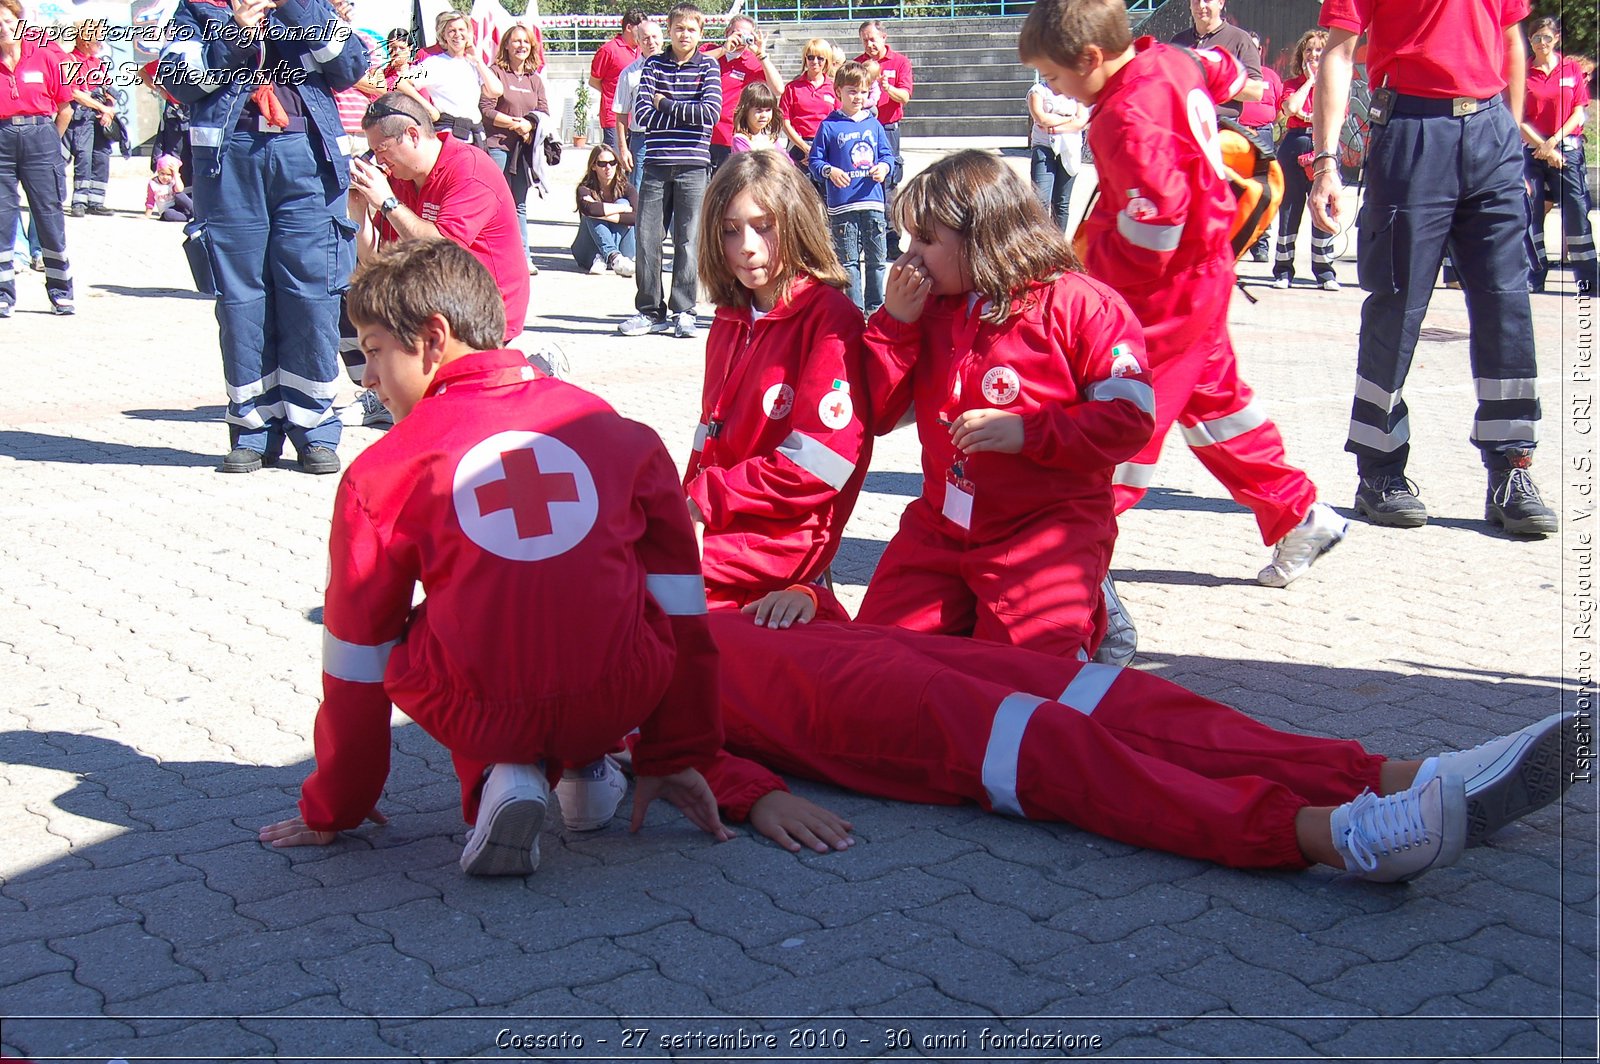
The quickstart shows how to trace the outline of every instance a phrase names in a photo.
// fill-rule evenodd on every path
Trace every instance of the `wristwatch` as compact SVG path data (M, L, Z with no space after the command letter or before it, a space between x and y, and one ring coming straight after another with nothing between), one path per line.
M380 203L378 209L380 214L386 217L392 211L399 207L400 203L396 197L391 195Z

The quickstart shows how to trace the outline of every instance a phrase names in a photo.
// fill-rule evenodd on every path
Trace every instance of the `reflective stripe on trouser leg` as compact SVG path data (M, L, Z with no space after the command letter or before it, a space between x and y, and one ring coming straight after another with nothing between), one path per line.
M1334 279L1333 254L1334 236L1314 227L1311 244L1311 253L1313 276L1320 282L1325 280Z
M1369 149L1367 195L1358 218L1358 278L1368 296L1363 302L1356 375L1383 393L1396 393L1396 403L1387 413L1357 395L1353 401L1350 434L1344 449L1356 455L1361 476L1403 475L1409 454L1407 407L1398 397L1408 374L1421 327L1444 256L1461 186L1459 163L1462 121L1453 118L1397 114L1385 125L1374 130Z
M358 387L362 386L366 365L365 355L361 348L356 329L347 314L344 297L341 295L339 302L339 356L345 367L350 380Z
M1310 182L1298 160L1298 156L1313 149L1309 131L1298 130L1287 130L1277 149L1278 158L1283 161L1284 183L1284 197L1278 220L1278 247L1273 271L1275 277L1294 276L1294 262L1297 240L1310 189Z
M71 304L73 296L72 276L66 252L66 227L60 199L60 139L53 125L47 123L21 126L0 126L0 202L0 220L9 217L9 233L15 234L18 209L17 185L26 197L34 228L46 266L45 287L52 304ZM15 303L15 279L0 280L0 302Z
M1588 212L1587 168L1581 140L1577 140L1565 154L1566 164L1559 176L1560 186L1560 206L1567 258L1577 280L1595 284L1600 263L1597 259L1592 227Z
M1466 182L1461 198L1471 209L1458 208L1450 239L1465 296L1470 331L1469 354L1474 380L1501 382L1507 386L1498 390L1478 388L1479 400L1469 437L1490 465L1504 462L1497 455L1508 448L1533 446L1537 442L1540 408L1532 383L1537 377L1531 308L1527 286L1527 238L1530 226L1518 129L1505 108L1497 106L1463 120L1462 127L1470 134L1463 144L1460 165Z

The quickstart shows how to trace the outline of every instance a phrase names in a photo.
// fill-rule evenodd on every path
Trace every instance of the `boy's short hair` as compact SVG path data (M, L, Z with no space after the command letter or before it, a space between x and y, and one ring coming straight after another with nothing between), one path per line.
M475 350L501 349L505 332L504 304L498 288L486 267L471 253L451 240L406 240L380 252L356 269L345 297L346 313L353 324L385 328L407 347L413 346L422 327L433 315L440 315L449 325L455 337Z
M990 301L983 320L999 323L1009 317L1012 302L1025 296L1030 284L1049 282L1068 271L1081 269L1073 250L1024 180L996 155L969 149L944 157L907 182L897 194L893 211L901 229L922 242L931 242L940 224L955 232L976 292Z
M668 16L668 28L680 21L692 20L703 28L705 20L704 12L692 3L678 3L670 10Z
M821 199L800 168L778 151L736 152L717 170L705 192L699 226L698 270L701 284L708 299L717 306L743 307L751 304L751 291L739 282L727 262L722 231L724 215L733 199L746 190L770 217L777 229L777 297L780 302L787 298L795 278L806 275L842 291L848 288L848 278L837 256Z
M853 61L847 61L840 65L834 76L834 84L836 91L842 91L846 88L870 88L871 76L863 64Z
M1097 46L1108 57L1122 54L1132 45L1132 34L1124 0L1038 0L1024 21L1018 40L1019 58L1025 63L1035 58L1043 58L1064 66L1074 65L1090 45Z

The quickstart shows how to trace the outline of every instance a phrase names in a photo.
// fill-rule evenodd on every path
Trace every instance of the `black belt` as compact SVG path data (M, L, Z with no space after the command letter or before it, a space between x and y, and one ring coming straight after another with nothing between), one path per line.
M1434 116L1442 115L1460 117L1472 114L1500 100L1498 95L1482 99L1468 97L1434 98L1403 94L1396 94L1393 113Z
M30 115L20 115L8 116L0 120L5 124L22 126L27 125L54 123L54 116L28 114Z

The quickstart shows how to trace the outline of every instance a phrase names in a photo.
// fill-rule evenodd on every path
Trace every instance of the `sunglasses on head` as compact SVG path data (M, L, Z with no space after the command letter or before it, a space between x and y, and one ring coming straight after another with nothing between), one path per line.
M373 102L363 116L362 127L372 125L388 117L403 117L413 124L420 126L420 121L412 114L399 108L380 102Z

